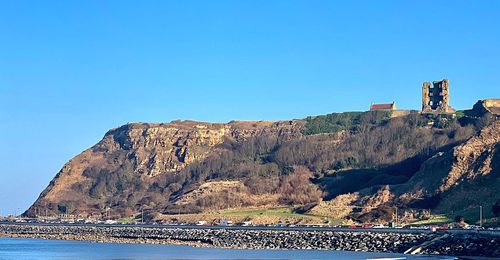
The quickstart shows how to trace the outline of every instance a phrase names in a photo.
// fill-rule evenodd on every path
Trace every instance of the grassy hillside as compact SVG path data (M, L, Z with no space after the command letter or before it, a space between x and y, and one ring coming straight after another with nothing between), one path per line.
M336 133L342 131L356 131L360 128L379 125L388 121L391 115L391 112L377 111L371 111L369 112L355 112L333 113L325 115L307 117L303 120L306 122L305 127L302 132L305 135L310 135L324 133Z

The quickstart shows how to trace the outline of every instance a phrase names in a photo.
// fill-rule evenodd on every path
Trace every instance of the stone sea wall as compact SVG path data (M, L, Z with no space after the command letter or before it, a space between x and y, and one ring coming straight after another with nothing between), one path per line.
M0 229L0 237L39 238L52 239L83 240L99 242L170 244L185 244L195 246L202 246L226 248L255 249L303 249L384 252L404 253L422 244L429 244L426 248L419 250L419 254L433 254L485 256L493 257L500 256L500 237L489 236L483 237L467 234L449 235L442 241L437 239L443 234L435 233L413 233L354 231L294 230L267 230L233 229L187 228L120 227L94 226L68 226L56 225L52 226L38 225L11 225L1 224ZM438 240L430 244L434 240Z

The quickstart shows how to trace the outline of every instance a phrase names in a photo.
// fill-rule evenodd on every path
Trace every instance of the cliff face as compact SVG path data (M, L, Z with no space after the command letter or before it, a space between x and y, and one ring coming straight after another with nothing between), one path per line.
M366 189L355 195L362 195L351 204L365 208L359 217L366 221L372 221L382 217L381 212L385 211L390 215L395 215L394 208L399 207L401 217L411 218L422 213L422 210L431 210L435 213L439 213L451 215L471 215L475 216L479 205L484 207L485 216L492 217L492 205L500 200L500 120L496 120L484 128L477 134L446 151L439 152L423 162L419 170L405 183L380 187L378 190ZM385 221L389 221L393 218L389 216Z
M46 208L52 213L59 211L74 211L78 213L99 211L111 204L102 205L101 198L89 195L95 187L97 178L104 182L108 182L105 175L116 173L123 175L128 174L132 175L136 182L150 183L157 177L163 175L174 175L193 162L201 161L212 153L217 153L221 148L216 147L226 141L240 143L254 136L272 135L285 140L301 136L300 131L302 124L296 121L286 121L272 122L268 121L217 123L207 123L191 121L175 121L164 124L135 123L125 125L107 132L102 140L66 163L33 205L26 213L31 214L41 214ZM106 196L116 196L113 193Z
M499 116L500 114L500 99L487 99L482 101L482 104L488 112L492 113L491 114Z
M481 130L479 134L470 138L470 139L446 152L439 152L424 163L419 171L409 180L408 184L402 185L398 188L403 191L409 189L412 191L406 192L401 196L417 199L426 196L431 196L448 191L462 182L466 182L479 177L490 174L492 170L493 157L500 141L500 120L498 120Z
M415 201L418 207L427 208L434 208L439 212L447 213L454 212L465 214L469 211L476 211L477 205L482 205L487 213L491 216L491 206L500 199L500 119L481 130L479 134L446 152L440 152L425 162L419 170L408 183L394 187L394 191L400 194L399 199L401 204L410 204Z
M461 119L411 113L397 118L376 112L332 114L300 120L215 123L188 121L177 121L161 124L136 123L125 125L107 132L101 141L66 163L60 171L25 214L29 216L65 214L131 216L145 208L167 214L194 213L234 207L316 204L310 211L336 218L339 210L331 209L346 206L360 206L362 215L344 209L341 213L367 222L371 218L390 219L392 206L397 205L402 212L423 209L431 209L443 212L466 210L481 199L491 205L500 199L499 163L500 120L485 119L476 115Z
M500 140L500 121L497 121L483 129L478 136L473 137L463 144L458 146L453 149L452 154L454 161L448 174L439 187L437 192L443 192L449 190L454 185L458 185L462 181L471 180L481 176L491 174L493 169L492 164L495 151Z
M110 131L105 135L104 139L93 148L94 151L101 151L107 153L112 153L118 151L126 151L129 159L134 161L134 169L135 173L151 177L156 175L175 172L180 170L188 164L199 159L203 159L212 147L223 142L224 138L231 136L231 126L222 124L205 124L193 122L175 122L168 124L130 124Z

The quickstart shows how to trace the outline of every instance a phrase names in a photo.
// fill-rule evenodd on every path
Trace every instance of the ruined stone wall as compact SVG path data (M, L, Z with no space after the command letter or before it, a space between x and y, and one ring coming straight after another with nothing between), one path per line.
M422 89L422 111L425 113L451 113L455 111L449 104L449 81L446 79L439 81L432 81L432 87L430 82L424 82Z
M422 92L422 111L427 111L431 109L429 104L430 102L429 92L430 86L430 82L425 82L423 83Z

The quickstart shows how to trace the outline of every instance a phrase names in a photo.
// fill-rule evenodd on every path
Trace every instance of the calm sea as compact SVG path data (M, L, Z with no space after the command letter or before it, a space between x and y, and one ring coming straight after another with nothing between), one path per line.
M375 253L333 251L311 250L250 250L228 249L206 248L197 248L188 246L170 245L121 244L113 243L96 243L81 241L48 240L36 239L18 239L0 238L0 259L96 259L122 260L129 259L149 259L153 260L180 259L427 259L431 260L438 259L454 259L449 257L411 256L399 254Z

